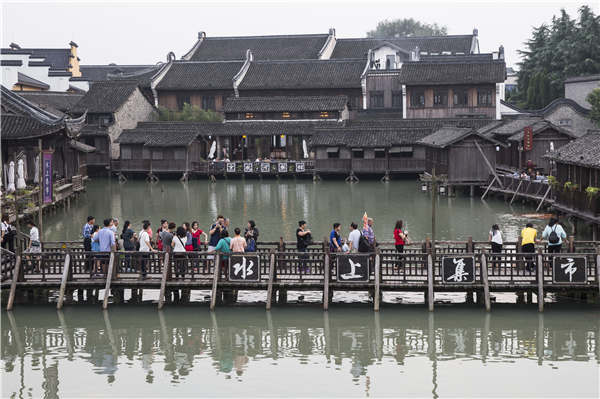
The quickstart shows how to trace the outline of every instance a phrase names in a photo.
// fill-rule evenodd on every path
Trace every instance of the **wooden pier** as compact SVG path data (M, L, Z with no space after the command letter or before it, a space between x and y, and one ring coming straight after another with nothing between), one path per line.
M468 242L442 242L433 249L428 241L407 246L403 254L398 254L390 243L380 245L375 253L343 255L329 252L324 243L314 244L305 252L297 252L294 245L282 241L278 243L259 243L259 252L240 254L228 254L200 252L188 252L181 254L127 252L87 253L72 243L46 243L43 253L13 254L3 250L1 287L9 310L17 303L29 303L42 291L42 296L57 295L57 309L74 302L75 293L79 301L98 302L106 309L110 303L125 303L125 290L131 290L130 302L141 302L143 290L159 290L157 308L189 302L191 290L210 291L210 310L218 306L236 303L238 291L262 291L266 293L265 307L287 303L287 291L321 291L323 309L327 310L335 291L362 291L370 294L375 312L382 307L382 292L422 292L429 309L434 310L435 294L441 292L466 292L468 301L476 294L477 302L490 311L492 292L513 292L532 301L533 295L537 296L538 309L542 312L546 293L567 293L589 302L598 301L600 290L600 242L567 242L567 253L555 254L544 253L542 246L537 253L522 253L515 244L506 244L503 253L490 253L487 243ZM568 264L571 273L564 272Z

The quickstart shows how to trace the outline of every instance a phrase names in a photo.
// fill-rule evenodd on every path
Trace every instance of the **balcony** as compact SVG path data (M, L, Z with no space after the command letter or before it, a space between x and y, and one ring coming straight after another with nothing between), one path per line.
M462 107L449 107L446 106L442 107L411 107L407 108L407 119L447 118L450 118L464 116L468 115L486 117L484 118L495 118L496 114L496 110L495 106Z

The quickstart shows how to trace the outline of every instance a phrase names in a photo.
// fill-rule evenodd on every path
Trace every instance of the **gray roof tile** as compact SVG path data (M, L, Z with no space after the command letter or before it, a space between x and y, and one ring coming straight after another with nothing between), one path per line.
M294 112L323 111L340 111L344 109L348 101L347 96L291 96L287 97L279 96L273 97L231 97L226 100L224 107L224 112L285 112L283 111Z
M243 64L241 61L217 61L205 62L183 61L175 61L157 86L157 89L168 90L233 90L233 78L240 70Z

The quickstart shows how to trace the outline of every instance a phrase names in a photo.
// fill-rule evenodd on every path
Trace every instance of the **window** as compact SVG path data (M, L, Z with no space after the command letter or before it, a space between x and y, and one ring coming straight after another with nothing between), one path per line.
M245 119L254 119L254 117L255 117L253 113L246 113L245 115Z
M482 90L478 90L478 106L491 106L492 104L492 91L490 90L484 89Z
M442 107L447 106L448 95L447 91L443 90L439 90L441 91L435 91L434 93L433 102L435 107Z
M415 108L424 107L425 105L425 98L424 91L415 91L411 93L410 101L411 105L411 107Z
M352 156L353 158L357 158L361 159L364 158L364 150L361 148L353 148L352 151Z
M380 158L378 159L384 158L386 157L385 150L384 148L377 148L375 149L374 150L375 158Z
M382 92L372 92L370 95L370 100L369 102L370 108L383 108L384 106L384 96Z
M184 104L191 104L189 95L182 94L178 94L177 97L177 106L178 110L183 110Z
M291 116L289 112L283 112L282 114L282 118L285 119L289 119Z
M122 146L121 149L121 159L126 160L132 159L132 154L131 147L126 146Z
M338 159L339 157L339 147L328 147L326 150L328 159Z
M153 150L152 153L152 160L162 160L163 158L163 154L162 150Z
M397 108L402 108L402 92L398 91L393 91L392 94L392 107Z
M399 147L394 147L390 148L389 152L391 158L412 158L413 156L413 147L407 146L401 146Z
M468 94L467 90L463 90L459 89L458 90L454 90L454 100L453 102L454 106L461 107L467 107L468 105Z
M145 159L150 159L151 156L150 149L146 148L143 148L142 154L142 158Z
M174 159L177 160L185 160L186 150L182 148L178 148L174 150Z
M395 69L395 55L387 55L386 58L386 69Z
M559 125L562 126L571 126L572 122L572 120L570 119L560 119L559 121Z
M325 112L320 112L320 118L329 118L329 112L323 111Z
M203 96L202 99L202 109L207 110L215 110L215 97L213 96Z

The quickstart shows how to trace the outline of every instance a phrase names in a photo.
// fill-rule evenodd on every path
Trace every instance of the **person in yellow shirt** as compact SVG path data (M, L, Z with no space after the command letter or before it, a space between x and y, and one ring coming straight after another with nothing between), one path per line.
M532 223L527 223L525 228L521 232L521 245L523 253L535 253L535 243L539 241L537 238L537 230L533 227ZM530 272L533 270L534 266L533 257L527 255L526 259L528 259L526 267L526 270Z

